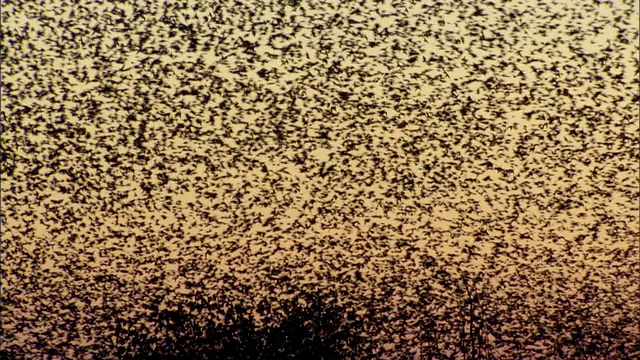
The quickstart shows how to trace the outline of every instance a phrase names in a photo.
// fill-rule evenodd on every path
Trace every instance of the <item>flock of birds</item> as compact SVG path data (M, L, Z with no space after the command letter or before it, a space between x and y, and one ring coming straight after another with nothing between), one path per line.
M144 321L150 301L167 310L197 295L251 307L261 301L275 303L296 297L295 287L325 293L367 325L365 331L377 358L425 358L425 321L442 333L437 351L448 358L464 358L456 349L472 334L482 337L485 358L586 358L593 353L619 360L637 355L640 345L638 283L639 258L639 182L638 3L634 1L302 1L45 1L8 1L3 2L2 78L2 338L0 350L19 358L89 358L111 346L115 329L108 316ZM488 323L480 336L459 323L455 316L480 317ZM466 298L482 303L472 314L451 312Z

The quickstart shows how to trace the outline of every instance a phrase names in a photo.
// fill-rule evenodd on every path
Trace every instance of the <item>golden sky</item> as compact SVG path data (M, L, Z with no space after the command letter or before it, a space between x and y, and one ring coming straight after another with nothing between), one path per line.
M423 289L430 288L434 313L461 299L454 286L446 286L437 273L444 270L454 283L468 279L485 297L487 314L495 316L494 333L486 335L489 352L505 358L555 358L553 324L564 310L588 309L577 325L596 337L616 329L618 336L600 349L615 359L640 341L640 331L628 321L638 317L639 215L638 1L252 1L76 2L57 1L5 2L2 9L2 325L5 336L0 349L31 358L55 348L62 358L92 358L92 349L109 343L110 325L102 319L112 306L128 319L144 319L146 302L157 301L166 309L199 293L225 297L252 307L262 299L274 303L296 294L289 287L328 293L361 317L368 306L390 328L369 333L382 358L424 357L416 331L399 313L402 308L414 319L425 316ZM531 326L548 331L544 337L527 339ZM523 346L514 346L505 329L512 329ZM455 320L438 314L443 327ZM292 284L278 282L286 274ZM455 359L456 351L442 348Z

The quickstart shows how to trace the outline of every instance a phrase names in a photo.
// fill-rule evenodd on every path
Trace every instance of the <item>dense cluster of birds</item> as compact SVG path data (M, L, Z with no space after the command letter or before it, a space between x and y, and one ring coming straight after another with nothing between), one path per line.
M370 356L380 358L577 358L606 353L607 358L627 358L640 348L638 274L640 264L639 179L638 3L634 1L305 1L25 1L6 0L2 8L2 273L2 352L21 358L111 356L128 344L114 342L118 323L143 323L154 308L168 311L201 296L225 309L240 305L253 310L256 329L279 321L278 302L295 300L301 290L318 292L346 310L343 321L361 324ZM265 301L273 310L259 311Z

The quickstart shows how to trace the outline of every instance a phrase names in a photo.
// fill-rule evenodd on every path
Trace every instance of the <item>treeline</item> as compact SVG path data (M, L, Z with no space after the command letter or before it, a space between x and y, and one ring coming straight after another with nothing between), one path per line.
M117 358L131 360L162 359L288 359L339 359L356 355L354 350L358 349L362 340L352 329L346 328L343 319L344 309L328 302L321 296L305 293L299 297L280 304L280 312L284 314L277 322L260 328L252 310L242 305L225 305L225 310L216 309L214 304L200 304L181 307L177 310L156 311L149 325L121 330L119 336L125 346L117 351ZM215 319L203 319L198 315L199 309L212 314L222 315ZM274 311L265 304L262 309L267 316Z
M0 360L31 358L45 359L64 359L70 356L99 359L147 360L264 359L375 359L379 358L408 359L462 359L466 360L520 358L595 359L631 359L640 354L640 338L633 331L633 319L621 319L609 325L595 322L595 318L584 309L572 309L568 307L552 316L551 313L529 314L524 318L527 307L514 296L509 302L482 291L469 282L442 281L449 286L456 288L457 300L438 296L429 290L421 293L417 302L398 307L386 297L395 290L390 286L384 289L384 296L361 300L359 311L349 305L339 305L335 299L342 299L347 295L305 291L295 287L284 296L287 300L272 302L264 300L256 304L229 296L211 298L196 296L187 301L169 304L159 298L149 302L145 310L135 315L115 306L105 312L101 322L106 324L108 341L69 353L62 349L39 349L37 355L14 347L0 352ZM65 349L75 347L68 343Z

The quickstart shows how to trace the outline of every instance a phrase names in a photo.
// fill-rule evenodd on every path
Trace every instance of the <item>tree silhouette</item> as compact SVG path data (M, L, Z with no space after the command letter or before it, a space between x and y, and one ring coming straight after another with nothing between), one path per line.
M357 346L358 339L344 322L343 309L328 303L323 296L306 292L302 292L297 298L281 303L280 307L286 314L283 318L261 329L257 328L251 309L241 305L235 305L222 312L223 320L219 322L208 319L202 319L185 306L175 310L157 311L151 320L152 326L136 327L134 331L127 334L129 346L121 358L134 360L153 359L285 359L314 359L323 360L344 358L348 353L350 347Z

